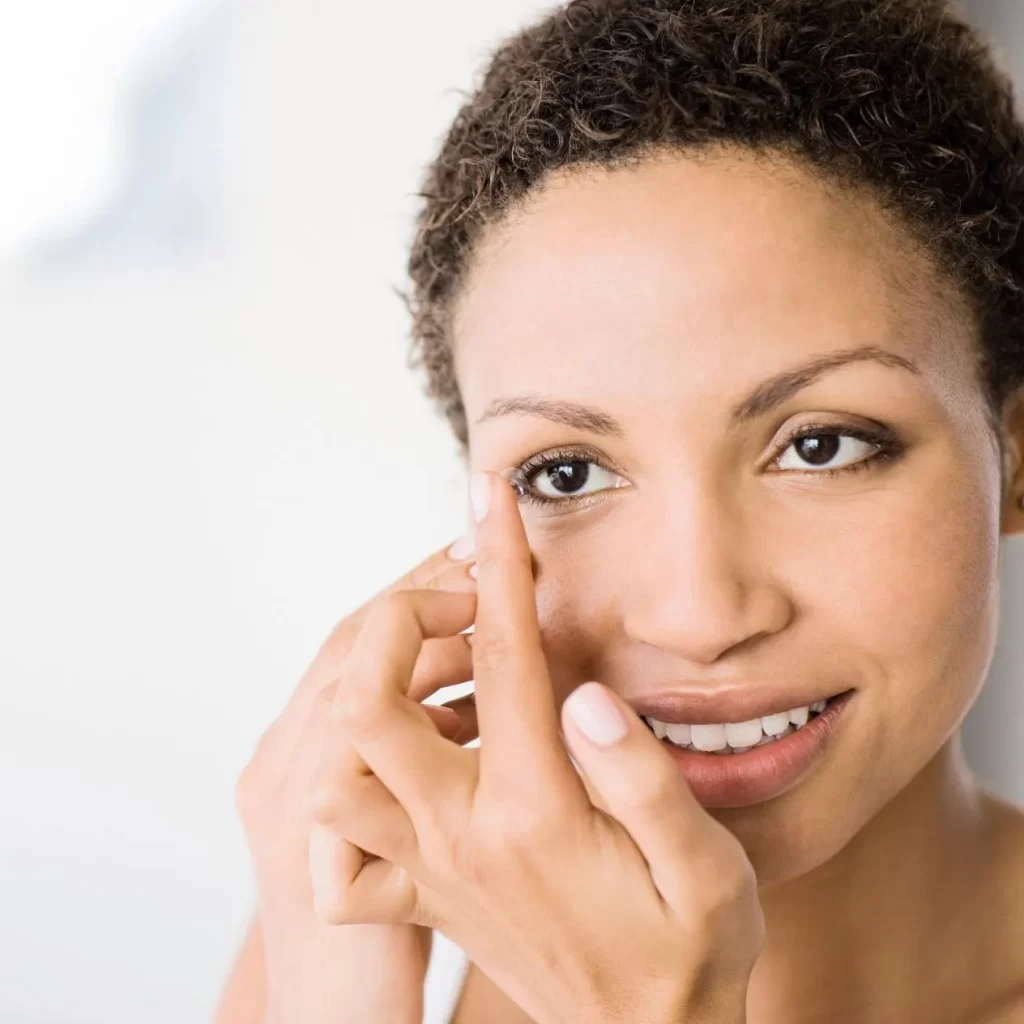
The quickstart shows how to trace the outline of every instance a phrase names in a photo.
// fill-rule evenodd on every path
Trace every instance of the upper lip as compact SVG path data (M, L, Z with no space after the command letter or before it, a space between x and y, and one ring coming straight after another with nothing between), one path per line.
M844 693L843 689L824 690L820 685L814 686L796 687L790 682L779 684L766 683L748 683L731 688L687 688L683 686L668 687L640 695L624 698L637 714L670 724L706 724L739 723L804 706Z

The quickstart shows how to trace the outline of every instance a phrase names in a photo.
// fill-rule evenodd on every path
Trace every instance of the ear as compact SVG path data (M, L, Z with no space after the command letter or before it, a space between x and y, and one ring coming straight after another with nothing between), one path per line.
M1024 386L1009 396L1004 407L1002 422L1004 434L1004 473L1005 487L1002 523L1002 534L1024 534Z

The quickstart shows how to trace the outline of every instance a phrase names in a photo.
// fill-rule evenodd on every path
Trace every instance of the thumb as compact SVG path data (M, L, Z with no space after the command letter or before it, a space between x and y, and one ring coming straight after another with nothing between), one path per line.
M677 873L706 833L710 817L693 795L673 759L633 710L608 688L597 682L587 682L576 688L562 704L563 734L571 755L585 775L588 793L593 789L601 801L599 805L625 828L650 864L654 877L668 878Z

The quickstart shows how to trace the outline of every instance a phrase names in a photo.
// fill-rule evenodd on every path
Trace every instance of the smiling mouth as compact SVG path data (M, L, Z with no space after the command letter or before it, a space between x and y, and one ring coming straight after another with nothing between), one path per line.
M690 724L661 722L648 716L642 716L644 722L657 738L681 749L720 755L740 754L757 747L769 745L799 731L825 711L827 707L851 691L844 691L825 700L739 723Z

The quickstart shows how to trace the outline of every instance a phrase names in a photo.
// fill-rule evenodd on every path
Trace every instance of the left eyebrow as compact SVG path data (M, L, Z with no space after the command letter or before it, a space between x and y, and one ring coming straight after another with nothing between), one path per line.
M735 426L764 415L827 373L855 361L876 361L883 365L921 375L920 367L907 358L876 346L866 345L852 349L835 351L785 370L763 381L745 398L732 408L729 421ZM593 433L620 438L625 437L625 430L617 419L603 410L574 402L525 395L498 398L490 402L476 422L511 414L533 415Z

